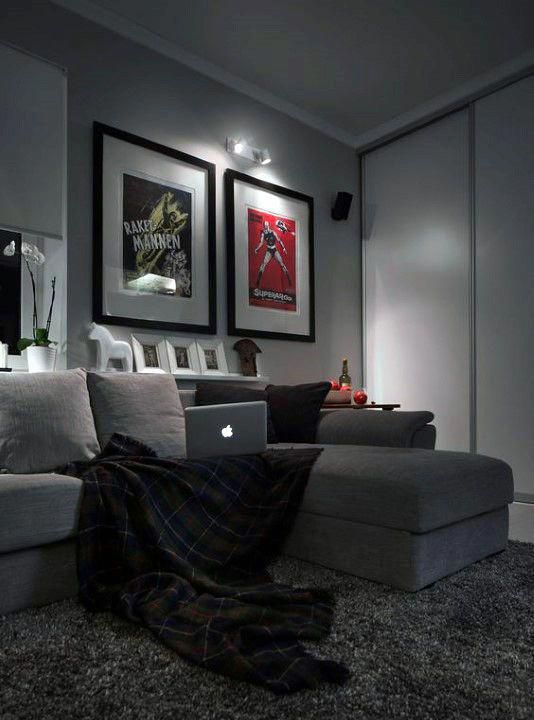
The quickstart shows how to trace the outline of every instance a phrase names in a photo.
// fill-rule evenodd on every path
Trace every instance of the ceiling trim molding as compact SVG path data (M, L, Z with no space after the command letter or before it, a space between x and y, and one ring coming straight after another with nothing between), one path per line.
M354 135L287 101L260 87L237 76L202 58L183 49L174 43L119 14L101 7L88 0L51 0L57 5L99 24L120 35L174 60L230 88L278 111L350 147L354 147L356 139Z
M117 12L106 9L89 0L50 0L55 4L84 17L120 35L190 68L207 77L280 112L333 139L362 153L396 136L433 120L448 112L474 101L534 71L534 50L529 51L474 78L373 128L358 135L353 134L254 84L241 78L194 54Z
M525 77L534 72L534 49L520 55L513 59L469 80L450 91L440 95L368 131L357 136L354 141L354 146L359 153L367 152L377 146L383 144L399 135L407 132L490 94L503 87Z

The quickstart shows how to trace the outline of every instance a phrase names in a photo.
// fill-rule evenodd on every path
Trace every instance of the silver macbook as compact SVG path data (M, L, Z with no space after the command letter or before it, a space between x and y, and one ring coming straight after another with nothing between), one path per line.
M196 458L228 455L251 454L262 452L266 450L267 431L267 406L264 401L203 406L193 406L185 409L186 436L186 450L187 458Z

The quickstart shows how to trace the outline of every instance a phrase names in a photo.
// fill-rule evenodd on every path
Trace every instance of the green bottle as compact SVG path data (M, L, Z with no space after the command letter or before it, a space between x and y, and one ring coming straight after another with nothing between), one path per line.
M339 382L340 388L347 385L351 390L351 377L348 373L348 359L343 357L342 362L342 373L339 378Z

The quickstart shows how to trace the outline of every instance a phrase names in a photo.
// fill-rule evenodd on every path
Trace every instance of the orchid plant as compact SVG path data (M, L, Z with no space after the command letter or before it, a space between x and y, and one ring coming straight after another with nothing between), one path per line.
M19 351L24 351L28 346L48 347L56 342L50 340L49 335L52 318L55 299L56 276L51 280L51 300L47 319L45 327L38 327L38 318L35 276L31 266L37 267L44 264L45 260L45 256L34 244L26 242L21 242L19 250L14 240L4 248L4 255L8 256L12 256L19 252L24 260L31 279L33 296L33 320L32 325L33 333L33 338L21 338L17 344Z

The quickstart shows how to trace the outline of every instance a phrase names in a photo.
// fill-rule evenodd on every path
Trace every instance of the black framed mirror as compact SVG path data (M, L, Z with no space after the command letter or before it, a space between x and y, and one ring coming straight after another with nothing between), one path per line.
M21 336L21 256L20 252L21 234L10 231L0 229L0 341L9 345L9 354L20 354L17 348L17 343ZM20 251L10 256L4 254L4 250L12 241Z

